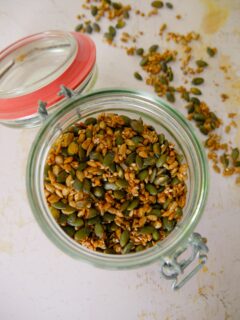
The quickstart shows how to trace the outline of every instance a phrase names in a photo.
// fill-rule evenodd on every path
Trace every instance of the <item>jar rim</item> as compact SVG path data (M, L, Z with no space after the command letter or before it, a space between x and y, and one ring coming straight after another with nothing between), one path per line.
M162 99L156 98L149 94L141 91L124 89L101 89L73 98L65 102L64 107L58 110L46 120L43 126L38 133L32 146L28 159L26 181L27 191L29 202L35 217L45 234L63 251L74 257L104 268L132 268L151 263L171 254L187 241L189 237L195 228L201 217L205 206L208 192L208 185L209 179L207 161L204 149L201 143L195 135L193 127L184 117L181 113L171 107ZM46 216L43 217L43 212L48 213L38 194L42 176L39 168L42 166L41 157L46 150L46 138L46 134L49 134L49 128L53 129L51 138L55 140L58 134L53 128L57 129L59 119L65 117L68 122L67 116L71 111L84 112L83 108L84 104L103 99L115 101L120 98L130 99L137 102L148 103L158 111L164 112L164 115L172 119L178 124L191 146L196 162L196 168L193 169L193 174L197 174L199 181L196 186L197 198L195 199L194 212L190 212L188 219L174 229L172 233L165 239L154 246L142 252L123 255L116 255L97 253L78 244L63 232L60 232L59 227L55 221L46 220ZM89 108L89 104L85 109ZM43 181L41 186L43 189Z

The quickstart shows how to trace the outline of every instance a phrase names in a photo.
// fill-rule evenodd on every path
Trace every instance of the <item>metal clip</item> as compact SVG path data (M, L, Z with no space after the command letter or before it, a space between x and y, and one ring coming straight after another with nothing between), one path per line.
M38 113L40 117L40 118L43 122L48 116L48 112L46 108L47 104L47 103L40 100L38 103Z
M63 85L61 85L60 88L61 89L59 93L58 94L59 96L63 96L62 95L66 98L70 98L74 96L75 95L76 95L74 91L68 88Z
M194 232L189 239L187 244L182 248L177 251L172 257L167 257L162 260L161 267L161 274L165 279L174 280L172 286L173 290L177 290L181 288L189 280L203 267L207 260L207 256L208 248L200 234ZM196 259L200 260L199 261L198 265L179 282L178 281L178 276L184 272L184 270ZM190 257L188 259L184 259L180 261L177 261L179 257L184 252L189 248L192 250Z

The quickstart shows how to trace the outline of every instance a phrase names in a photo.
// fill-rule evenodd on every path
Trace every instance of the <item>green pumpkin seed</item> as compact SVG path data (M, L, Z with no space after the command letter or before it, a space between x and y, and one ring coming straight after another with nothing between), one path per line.
M84 226L84 222L82 218L76 217L78 216L74 213L72 214L67 217L67 221L68 225L75 227L81 228L80 227Z
M170 220L172 221L168 220L167 216L166 218L165 216L162 221L163 223L163 229L169 232L172 231L173 227L174 229L175 224L174 220Z
M129 207L130 202L128 199L127 201L123 202L120 208L120 211L123 213L126 209L127 211L128 205Z
M79 147L78 156L80 161L85 161L86 159L86 153L84 149L80 146Z
M123 188L127 188L128 186L128 182L124 179L117 179L115 183L119 189Z
M144 141L144 138L141 136L135 136L131 139L134 143L134 144L138 146L140 144Z
M234 162L237 161L237 160L239 156L239 149L237 148L233 148L231 154L232 159Z
M197 97L191 97L190 100L194 105L198 105L199 106L201 102L200 101Z
M200 77L197 77L193 79L192 82L193 85L201 85L204 81L204 79Z
M60 216L60 211L57 209L53 207L50 207L49 209L51 213L55 220L58 220Z
M97 187L95 187L93 191L93 194L98 198L104 198L105 192L104 188L99 186Z
M96 224L94 228L94 231L96 235L98 238L102 238L104 234L104 229L102 225L100 224Z
M151 4L152 7L157 8L158 8L158 9L163 7L163 5L164 5L162 1L153 1Z
M173 9L173 4L168 2L166 2L166 7L169 9Z
M214 57L216 53L217 50L214 48L207 47L207 52L210 57Z
M206 119L205 115L204 115L200 113L194 113L193 118L195 121L204 122Z
M146 189L150 194L151 195L157 195L158 192L156 188L153 184L148 183L148 185L147 183L145 187Z
M91 34L93 30L91 25L89 24L87 24L86 27L86 32L89 34Z
M142 56L144 53L144 49L143 48L139 48L136 50L136 54L140 56Z
M108 31L110 35L114 38L116 35L116 30L113 26L109 26Z
M87 219L91 219L99 215L100 213L97 209L93 208L90 208L88 211L86 218Z
M161 217L162 216L162 212L161 209L153 209L147 214L150 215L154 215L158 217Z
M121 117L123 120L125 125L128 126L130 125L131 121L132 120L128 117L124 115L121 115Z
M92 138L92 136L93 134L91 129L86 129L86 138Z
M83 28L83 24L81 24L83 23L79 24L75 27L75 31L78 32L82 30Z
M75 233L74 238L77 241L83 240L85 239L89 236L91 231L88 227L85 227L79 230Z
M200 89L194 87L190 89L190 92L195 95L201 95L202 93Z
M138 175L137 176L140 181L143 181L148 177L149 173L148 175L148 170L147 169L145 170L140 171Z
M140 62L140 66L142 66L142 67L146 65L148 62L148 57L144 57Z
M123 254L127 254L128 253L134 248L134 244L133 243L129 243L123 248L122 252Z
M176 177L174 177L171 182L172 185L176 185L180 183L180 180Z
M93 30L96 32L100 32L101 30L101 29L98 23L94 22L93 25Z
M67 215L61 214L58 220L58 224L61 226L66 226L67 224Z
M114 198L118 199L119 200L123 199L125 196L125 192L122 190L115 190L113 194L114 194Z
M73 141L73 142L70 143L68 147L68 154L70 155L74 155L78 153L79 147L78 143Z
M110 33L107 32L105 33L104 34L105 39L111 42L112 42L114 38Z
M72 238L74 236L75 230L73 227L67 226L65 226L62 228L66 234Z
M168 208L171 201L171 199L169 198L164 202L163 207L164 208L162 209L167 210L167 208Z
M87 220L86 222L88 226L94 225L98 223L101 223L101 219L100 216L96 216L92 218Z
M90 156L90 160L93 160L98 161L102 163L103 161L103 156L98 152L92 151L94 152L91 152L89 156Z
M85 162L80 162L77 169L78 171L82 171L87 167L87 163Z
M130 238L130 235L128 231L126 230L124 230L121 235L120 238L120 243L121 247L125 247L125 246L128 242Z
M124 20L119 20L116 25L117 30L118 29L121 29L125 27L126 23Z
M156 229L152 226L145 226L141 228L138 230L138 233L143 234L152 234Z
M156 158L154 157L147 157L149 158L145 158L143 163L145 167L148 166L152 166L156 164Z
M68 173L67 172L63 170L63 172L62 170L56 178L56 181L59 183L65 183L67 176L68 178Z
M175 102L175 95L171 92L167 91L169 92L166 92L166 97L168 101L172 103Z
M164 134L160 134L158 137L158 139L161 146L165 141L165 137Z
M135 160L136 162L136 164L139 170L141 170L143 166L143 159L138 155L137 155Z
M122 4L121 3L113 2L112 3L112 7L117 10L120 10L122 8Z
M139 245L137 246L135 251L138 252L143 251L145 249L143 245Z
M175 219L180 219L182 217L183 213L182 209L179 207L178 206L175 212Z
M186 92L183 92L181 96L182 98L183 99L188 102L190 101L190 97L188 92L184 91Z
M91 12L92 16L96 16L98 12L98 8L96 6L92 6L91 8Z
M107 223L110 223L114 221L115 217L115 215L109 213L105 213L103 216L103 221Z
M157 51L159 47L159 46L155 44L155 45L150 46L149 51L151 53L153 53Z
M83 190L83 182L82 182L77 179L75 179L73 184L73 188L77 191L79 191Z
M178 153L176 157L178 162L181 163L183 161L184 157L183 155L179 154Z
M208 66L208 63L203 60L197 60L196 63L197 66L201 68L204 68Z
M84 122L84 123L86 126L91 125L95 125L97 123L97 119L93 117L91 117L87 118Z
M157 232L156 228L152 234L152 237L154 241L158 241L160 239L160 235L158 231Z
M72 207L68 205L67 204L66 208L62 209L62 213L66 215L69 215L75 212L76 210L76 208Z
M158 158L160 159L157 159L156 163L156 167L159 168L163 166L166 162L168 155L167 154L163 154Z
M104 156L103 161L103 165L107 167L108 167L113 163L114 159L115 156L113 152L106 152L108 153Z
M143 80L142 76L137 72L134 72L134 76L137 80L142 81Z
M116 145L122 145L124 142L124 140L121 135L118 135L116 138Z
M125 161L126 165L130 166L130 165L134 163L136 158L136 154L137 153L133 152L132 153L128 155Z
M133 199L130 203L127 208L128 211L130 211L136 208L139 204L139 199L135 198L136 199Z
M90 193L91 187L91 181L88 179L84 179L83 184L83 192L88 193Z
M61 201L54 203L52 203L52 207L56 208L57 209L65 209L67 206L67 204L66 204Z
M156 156L157 154L157 156L161 154L160 144L158 143L154 143L153 146L153 151Z

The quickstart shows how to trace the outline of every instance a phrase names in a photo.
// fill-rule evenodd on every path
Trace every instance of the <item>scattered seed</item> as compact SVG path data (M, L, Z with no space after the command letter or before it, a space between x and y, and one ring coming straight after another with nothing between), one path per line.
M201 68L204 68L208 66L208 63L203 60L197 60L196 63L197 66Z
M197 77L198 78L195 78L192 80L192 84L195 85L201 85L204 81L204 79L203 78Z
M158 9L163 7L163 2L161 1L153 1L151 4L152 7L157 8L158 8Z
M138 80L142 81L143 80L142 76L137 72L134 72L134 77Z
M217 50L218 49L214 48L207 47L207 52L210 57L214 57L217 51Z
M142 56L144 53L144 49L143 48L139 48L136 50L136 54L140 56Z
M166 2L166 7L169 9L173 9L173 4L168 2Z

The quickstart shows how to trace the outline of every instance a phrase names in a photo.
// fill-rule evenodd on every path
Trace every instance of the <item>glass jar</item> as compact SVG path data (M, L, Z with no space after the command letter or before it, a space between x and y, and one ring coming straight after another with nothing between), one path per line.
M160 262L162 275L168 279L174 279L173 288L178 289L202 267L206 261L208 250L202 237L198 234L193 232L201 217L206 201L208 190L208 172L206 156L202 146L196 137L192 127L179 112L172 108L162 100L141 92L118 89L114 90L102 90L83 95L74 95L62 103L60 108L44 121L31 148L28 160L26 180L28 197L34 215L40 226L49 239L64 252L75 258L106 269L123 269L140 267L158 261ZM151 248L141 252L123 255L115 255L98 253L90 250L80 245L63 232L49 212L44 193L44 167L47 155L51 146L60 133L71 125L88 117L94 117L103 112L113 112L133 118L142 118L145 123L153 126L159 132L163 132L168 139L175 144L176 149L182 154L188 165L188 176L187 185L188 189L187 200L182 219L168 237ZM198 265L178 284L178 277L191 262L197 259ZM191 253L188 259L180 260L180 255L189 248Z

